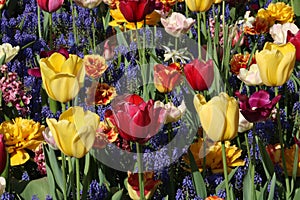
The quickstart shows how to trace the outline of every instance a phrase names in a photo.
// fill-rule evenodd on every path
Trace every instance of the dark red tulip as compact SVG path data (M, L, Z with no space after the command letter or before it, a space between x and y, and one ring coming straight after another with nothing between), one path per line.
M296 48L296 60L299 61L300 61L300 31L298 31L295 35L290 32L290 30L289 32L288 30L287 41L292 43Z
M165 66L161 64L158 64L154 66L154 84L157 90L162 93L166 93L172 91L174 87L175 87L180 83L181 77L180 65L177 63L173 63L169 66Z
M129 22L139 22L145 19L146 15L147 15L153 12L155 8L155 0L120 0L119 8L125 19Z
M41 77L41 73L40 68L36 67L35 68L31 68L27 70L28 74L37 78L40 78Z
M54 12L58 10L62 5L64 2L64 0L37 0L38 6L43 10L47 12Z
M54 53L56 52L61 54L67 59L69 58L69 54L67 50L68 49L66 49L62 47L57 50L43 51L40 52L40 57L43 58L49 57Z
M270 96L268 92L264 90L260 90L260 91L253 93L249 98L245 95L240 94L240 92L236 92L235 94L239 99L239 103L241 111L241 112L247 121L251 122L256 122L265 121L270 115L272 110L280 99L282 95L279 95L275 97L270 101Z
M7 156L5 148L4 137L4 135L2 134L0 134L0 174L4 171L6 164Z
M194 90L199 91L207 90L211 85L214 79L214 69L213 60L211 59L206 62L202 61L197 60L199 59L194 59L193 61L188 64L187 63L184 67L184 72L187 80L190 85Z
M163 108L154 108L154 103L153 99L146 102L139 96L134 94L132 95L126 95L120 96L115 99L112 104L112 110L108 110L105 114L105 117L111 120L111 121L118 129L119 135L126 140L134 142L138 142L142 144L146 142L159 131L165 120L165 116L166 112Z

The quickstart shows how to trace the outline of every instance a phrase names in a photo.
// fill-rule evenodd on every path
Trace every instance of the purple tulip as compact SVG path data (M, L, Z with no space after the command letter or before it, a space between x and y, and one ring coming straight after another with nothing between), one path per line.
M245 95L240 94L240 92L236 92L235 94L239 99L239 103L242 115L250 122L256 122L265 121L270 115L272 110L280 99L282 95L279 95L275 97L270 101L270 96L268 92L264 90L260 90L260 91L253 93L249 98Z

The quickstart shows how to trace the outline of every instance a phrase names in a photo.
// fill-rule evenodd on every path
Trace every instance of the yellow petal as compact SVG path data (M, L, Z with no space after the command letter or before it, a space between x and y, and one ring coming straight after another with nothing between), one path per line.
M202 126L204 130L208 136L210 138L214 141L219 141L222 137L223 133L225 129L225 116L223 111L219 109L216 105L207 105L207 104L203 106L202 107L200 111L200 121Z
M228 101L226 115L226 131L222 139L225 140L230 140L236 137L238 132L239 118L239 108L238 103L232 96Z
M56 52L54 53L47 59L52 67L53 67L54 71L57 73L61 72L63 64L64 64L66 60L65 56L61 55L63 54L57 53Z
M13 166L21 165L28 161L30 157L28 153L23 149L17 149L19 150L15 150L17 151L10 154L10 165Z
M92 129L94 128L90 126L83 126L79 131L78 129L78 134L74 137L72 142L73 146L72 151L73 149L73 156L77 158L82 158L91 148L93 146L96 134L96 129Z
M49 87L52 92L54 101L55 100L64 103L73 99L78 93L80 89L78 80L77 79L77 78L72 75L68 74L58 74L53 78L54 79L49 81Z

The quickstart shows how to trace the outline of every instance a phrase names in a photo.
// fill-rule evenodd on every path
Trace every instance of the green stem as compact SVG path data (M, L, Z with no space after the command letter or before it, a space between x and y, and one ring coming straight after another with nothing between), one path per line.
M78 42L77 33L77 28L75 20L76 18L76 11L74 5L73 7L73 2L74 1L70 0L70 4L72 9L72 23L73 31L74 39L77 46Z
M228 198L230 194L229 189L229 183L227 170L227 166L226 155L225 143L223 140L222 145L222 157L223 163L224 175L225 181L226 195L228 200L230 198Z
M138 170L139 184L140 198L141 200L145 200L144 187L143 172L143 168L142 151L142 146L137 142L136 141L137 157Z
M37 6L37 10L38 20L38 35L40 40L42 38L41 25L41 16L40 18L41 12L39 11L41 11L39 6Z
M66 157L64 153L62 152L61 151L62 163L62 174L63 178L62 176L63 180L63 194L64 200L67 200L67 188L66 173Z
M199 11L197 14L197 27L198 43L198 58L201 62L202 59L201 48L201 26L200 28L201 22L201 14Z
M93 20L92 21L92 33L93 47L92 46L93 50L93 53L95 53L96 49L96 39L95 30L95 26ZM90 15L92 19L94 18L93 15L93 11L91 8L90 13Z
M251 179L252 185L252 187L253 191L252 191L254 195L253 196L254 200L256 200L255 183L255 179L254 181L255 175L255 167L256 163L255 154L256 145L255 141L256 133L256 123L253 124L252 132L253 136L252 135L253 139L252 144L252 149L254 156L253 154L253 158L251 158L252 162L253 163L249 163L252 165L251 171L251 175L252 181Z
M74 180L74 173L72 163L72 157L68 157L68 161L69 173L70 176L69 177L70 181L69 179L71 186L73 195L74 193L75 195Z
M50 48L52 51L53 47L53 40L52 36L53 38L53 33L52 26L53 22L52 17L52 13L49 13L50 16L49 19L50 35L49 37L50 39Z
M280 143L281 149L281 155L283 166L285 179L287 194L289 197L290 193L290 185L287 171L285 155L284 154L284 143L281 124L280 117L279 101L276 105L277 110L276 114L278 129ZM278 87L275 87L275 96L278 96Z
M76 161L76 189L77 187L76 194L76 199L79 200L80 200L80 171L79 158L76 158L75 163Z

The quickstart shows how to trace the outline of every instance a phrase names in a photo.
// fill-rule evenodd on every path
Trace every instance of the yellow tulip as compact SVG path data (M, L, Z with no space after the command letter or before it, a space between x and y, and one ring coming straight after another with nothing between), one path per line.
M202 126L208 137L217 142L220 141L224 141L233 139L237 135L239 122L239 109L238 102L233 97L229 97L227 93L220 93L219 96L214 97L208 102L206 102L205 97L200 94L195 95L194 100L194 105L198 114Z
M216 4L220 3L224 0L214 0L214 2L212 3Z
M83 84L85 73L82 63L82 59L75 55L70 54L68 59L64 58L66 57L59 53L53 53L50 57L41 59L40 62L41 73L44 87L49 97L57 101L64 103L73 99L78 93Z
M215 1L216 0L186 0L186 3L188 7L191 11L198 12L204 12L208 10Z
M46 119L46 121L55 141L58 148L66 155L74 157L79 158L83 157L91 148L93 146L96 135L96 131L98 127L100 120L98 115L89 111L84 112L83 107L71 107L60 115L59 122L55 119Z
M260 75L263 83L268 86L280 86L284 84L290 77L295 65L296 57L296 49L294 45L290 43L278 45L273 43L267 42L264 47L262 51L258 52L258 50L255 55L257 64L259 68Z

